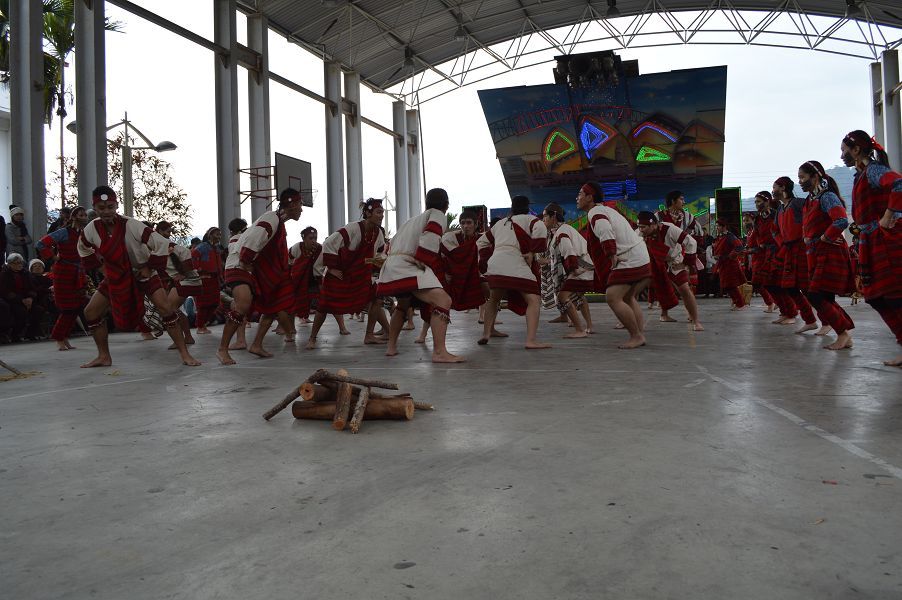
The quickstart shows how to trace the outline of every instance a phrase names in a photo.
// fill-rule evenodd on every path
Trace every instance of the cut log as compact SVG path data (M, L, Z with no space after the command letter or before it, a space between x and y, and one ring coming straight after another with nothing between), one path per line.
M414 415L413 400L398 398L382 399L370 398L365 409L363 420L382 420L386 419L405 420L411 420ZM330 402L295 401L292 405L292 413L296 419L333 420L336 408L336 403Z
M324 369L319 369L306 380L311 383L319 383L328 380L352 384L369 387L374 387L384 389L399 389L398 384L394 383L375 380L364 379L341 374L341 371L333 374Z
M301 396L299 388L295 388L285 396L285 398L263 414L263 418L268 421L274 416L283 410L292 402Z
M343 430L346 426L348 422L351 407L352 391L351 385L347 383L341 383L338 389L336 398L334 415L333 420L333 428L339 431Z
M352 434L358 433L361 426L364 415L370 396L370 392L369 388L364 388L359 395L350 424L350 429Z
M301 397L305 400L310 400L320 402L335 402L339 383L332 381L324 381L314 384L307 382L301 385ZM371 391L370 398L410 398L410 393L390 394L382 394ZM361 388L357 387L352 387L352 398L358 398L361 392Z

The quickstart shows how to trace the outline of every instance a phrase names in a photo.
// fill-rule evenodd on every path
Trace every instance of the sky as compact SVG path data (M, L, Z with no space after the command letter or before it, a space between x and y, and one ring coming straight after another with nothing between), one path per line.
M638 59L641 73L720 65L728 65L724 186L741 186L744 197L766 188L780 175L794 176L799 164L814 158L828 167L839 164L839 141L850 129L872 130L868 60L809 51L743 46L688 46L618 51L623 59ZM108 4L108 17L123 24L123 33L107 32L107 118L109 125L121 119L124 114L155 143L170 139L179 149L160 156L171 163L174 179L186 191L193 210L193 230L199 234L217 222L214 110L214 58L211 52ZM551 62L509 73L453 92L420 105L425 188L444 187L450 195L452 213L464 205L506 206L509 197L476 91L482 89L553 82ZM306 208L299 223L289 226L289 238L296 237L301 228L311 224L326 236L326 217L324 105L271 82L271 150L312 162L314 207ZM364 195L394 197L392 138L364 124L363 129ZM314 55L270 33L270 69L318 93L323 94L323 67ZM212 2L154 1L153 11L207 38L213 39ZM361 88L361 114L390 128L392 122L391 97ZM239 66L240 165L247 168L247 73ZM48 174L59 159L57 122L45 137ZM75 155L76 136L65 132L66 155ZM246 43L246 21L238 14L239 41ZM250 219L250 206L246 203L243 217ZM579 47L580 52L603 48ZM66 78L74 82L74 70Z

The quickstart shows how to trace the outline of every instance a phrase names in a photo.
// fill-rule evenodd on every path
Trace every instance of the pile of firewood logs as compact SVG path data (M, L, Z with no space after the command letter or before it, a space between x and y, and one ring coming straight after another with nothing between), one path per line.
M275 406L263 415L264 420L269 420L291 404L292 415L298 419L331 420L334 429L340 431L348 427L352 433L358 433L363 420L385 419L412 420L415 410L434 410L433 405L415 402L409 394L386 395L375 392L371 388L398 390L398 384L389 382L352 377L343 369L333 373L320 368Z

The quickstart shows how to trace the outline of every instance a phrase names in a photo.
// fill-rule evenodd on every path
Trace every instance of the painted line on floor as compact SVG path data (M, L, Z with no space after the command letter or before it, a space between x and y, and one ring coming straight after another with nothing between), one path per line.
M839 437L768 401L751 395L745 395L746 398L780 415L805 430L844 449L850 453L866 460L884 469L898 479L902 480L902 469L877 456L872 454L848 440ZM697 369L712 380L737 393L742 391L742 386L734 383L712 374L704 367L696 364Z
M590 368L580 369L517 369L495 368L450 368L442 367L440 363L423 362L422 366L412 367L366 367L353 365L337 366L332 368L346 368L350 370L367 371L365 370L385 371L422 370L428 366L433 366L438 371L461 371L474 373L483 372L547 373L597 373L628 374L633 375L632 371L628 369L606 370ZM247 370L277 370L284 371L290 368L285 366L272 367L258 366L229 365L216 367L212 370L222 369ZM641 373L670 374L684 373L684 371L674 370L653 370L643 369Z
M2 398L0 398L0 401L12 400L48 394L62 393L88 389L98 388L137 382L150 380L153 378L141 378L138 379L119 381L102 384L95 384L72 388L68 388L31 393L22 395Z

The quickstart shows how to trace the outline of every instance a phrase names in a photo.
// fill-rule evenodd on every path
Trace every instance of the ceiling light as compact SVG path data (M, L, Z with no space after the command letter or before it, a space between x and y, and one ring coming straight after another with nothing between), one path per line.
M621 16L620 10L616 8L616 0L607 0L608 8L606 14L606 18L615 18ZM848 0L846 1L852 1Z
M405 47L405 57L403 62L403 66L407 68L413 68L415 65L413 57L414 55L413 51L409 47Z
M454 34L454 41L458 42L462 42L466 40L468 36L467 32L463 25L459 23L457 28Z
M846 0L846 5L845 18L852 18L861 14L861 9L856 2L856 0Z

